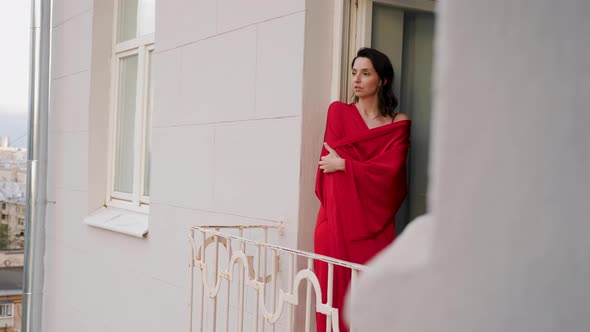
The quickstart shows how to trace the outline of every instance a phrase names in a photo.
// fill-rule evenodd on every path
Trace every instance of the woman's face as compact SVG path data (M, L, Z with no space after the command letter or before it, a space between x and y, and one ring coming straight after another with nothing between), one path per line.
M368 58L360 57L355 60L352 70L352 86L355 96L359 98L371 97L377 95L380 87L382 85L381 80L375 70L371 61Z

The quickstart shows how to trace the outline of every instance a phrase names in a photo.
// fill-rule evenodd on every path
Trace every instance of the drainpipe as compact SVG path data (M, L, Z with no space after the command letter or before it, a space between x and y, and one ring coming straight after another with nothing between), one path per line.
M47 160L48 121L50 76L50 56L51 0L31 0L31 29L30 52L29 103L29 126L28 161L25 238L24 275L24 282L22 310L22 332L42 332L42 314L44 274L46 198Z

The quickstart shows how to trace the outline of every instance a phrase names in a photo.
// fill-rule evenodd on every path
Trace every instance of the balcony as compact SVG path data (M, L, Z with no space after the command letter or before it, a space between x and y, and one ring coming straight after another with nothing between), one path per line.
M194 226L189 229L190 254L190 331L315 331L315 312L326 315L326 331L339 331L338 320L341 313L332 306L333 278L335 267L349 269L352 277L351 286L355 285L359 272L364 271L364 266L274 244L268 239L282 240L284 228L282 224L276 225L198 226ZM328 300L322 304L320 283L313 269L315 260L328 264ZM354 322L351 322L351 331L354 331Z

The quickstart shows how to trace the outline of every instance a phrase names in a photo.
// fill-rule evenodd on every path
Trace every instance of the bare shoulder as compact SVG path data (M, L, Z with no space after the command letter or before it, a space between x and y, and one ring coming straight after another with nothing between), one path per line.
M409 116L407 114L403 113L399 113L395 116L394 121L395 122L407 120L410 120Z

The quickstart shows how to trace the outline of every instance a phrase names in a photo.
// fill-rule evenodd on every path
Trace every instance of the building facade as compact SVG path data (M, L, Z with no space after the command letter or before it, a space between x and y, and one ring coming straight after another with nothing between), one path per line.
M406 239L405 251L391 251L393 257L371 281L387 283L377 291L369 281L357 308L367 326L408 331L553 331L557 330L586 331L588 324L588 208L588 116L586 97L589 85L588 2L580 0L555 1L461 0L440 2L436 24L431 0L253 0L74 1L54 0L52 85L49 151L47 230L43 316L44 331L189 331L188 232L189 225L240 225L263 222L286 225L279 244L311 251L317 203L312 191L327 106L334 99L348 100L347 69L352 53L362 45L380 46L392 58L399 77L402 110L411 114L413 127L409 202L401 219L409 220L425 210L429 150L434 159L429 186L429 228ZM434 25L437 30L434 136L430 139L430 79Z
M4 145L0 146L0 228L0 240L4 246L0 249L24 249L25 208L26 165L26 150L22 148L7 147L7 139L4 139Z
M13 332L21 332L21 326L22 298L22 290L20 289L9 291L0 291L0 331Z
M3 249L24 249L25 211L26 210L24 198L19 200L0 201L0 225L5 225L5 230L2 231L7 234L0 234L2 236L6 238L6 243Z
M15 332L21 332L22 308L23 269L21 260L20 267L0 265L0 331ZM22 250L20 253L22 258ZM3 259L7 256L3 255Z
M434 2L430 1L268 0L65 1L53 0L51 96L49 140L47 230L43 323L44 331L188 331L188 227L192 225L240 225L264 223L285 225L283 235L276 239L283 246L311 251L318 203L313 189L328 104L335 99L349 100L348 67L356 49L373 43L388 52L404 84L397 88L407 113L412 108L421 147L413 157L414 169L421 169L412 180L411 198L401 219L406 221L425 210L425 179L430 111L430 90L419 96L411 95L413 85L429 87L432 52ZM420 64L412 60L423 54ZM424 105L410 104L417 99Z

